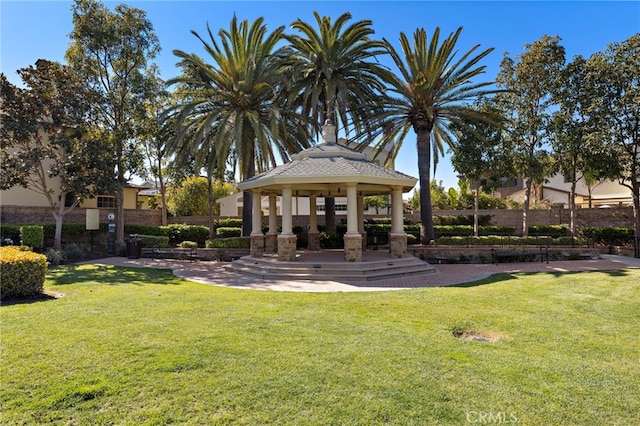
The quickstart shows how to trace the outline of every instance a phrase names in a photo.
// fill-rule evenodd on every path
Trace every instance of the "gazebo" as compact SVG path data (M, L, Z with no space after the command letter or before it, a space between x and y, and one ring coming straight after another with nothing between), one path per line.
M336 127L328 121L322 128L322 143L291 156L292 161L239 183L239 189L253 193L251 247L250 256L254 258L263 257L265 253L277 253L278 261L295 262L297 237L293 232L292 215L292 197L309 197L310 211L308 237L308 250L320 250L316 208L316 197L347 197L347 229L344 238L344 261L349 262L361 262L366 245L364 227L363 200L364 196L391 194L391 210L392 222L389 237L389 252L391 258L404 258L407 253L407 236L404 229L402 194L409 191L416 185L417 179L367 160L363 153L336 143ZM269 210L268 231L265 236L262 232L261 201L262 196L269 196ZM278 232L276 196L281 196L281 233Z

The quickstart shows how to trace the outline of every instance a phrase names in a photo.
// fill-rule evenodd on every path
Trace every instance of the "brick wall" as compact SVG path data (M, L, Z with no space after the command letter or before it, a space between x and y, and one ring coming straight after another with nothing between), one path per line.
M53 223L54 221L50 208L44 207L3 206L0 211L0 219L1 223L18 223L25 224L48 223ZM161 225L161 210L147 210L125 209L125 224ZM82 208L76 208L65 215L64 223L86 223L86 209ZM107 214L111 213L117 214L115 209L99 209L100 222L108 222Z
M606 209L577 209L577 221L578 227L591 226L621 227L633 227L633 211L631 207L621 207ZM1 206L0 215L0 223L53 223L53 218L49 208L43 207ZM568 224L570 218L568 209L555 207L550 209L530 210L528 224L533 225L549 225ZM522 222L522 210L480 210L479 215L491 215L491 225L515 226L518 230ZM126 209L125 214L125 223L135 224L161 225L161 210L142 210ZM170 217L168 223L182 223L208 226L208 217ZM65 216L65 223L84 223L86 219L86 209L76 208ZM434 216L473 216L473 210L434 210ZM305 227L309 226L309 216L293 216L293 224ZM100 209L100 222L107 222L107 213L116 213L114 209ZM406 216L416 224L420 221L419 212ZM324 216L318 216L318 225L324 224ZM262 218L264 224L268 224L268 216ZM216 219L225 217L215 216ZM278 224L282 219L278 217Z

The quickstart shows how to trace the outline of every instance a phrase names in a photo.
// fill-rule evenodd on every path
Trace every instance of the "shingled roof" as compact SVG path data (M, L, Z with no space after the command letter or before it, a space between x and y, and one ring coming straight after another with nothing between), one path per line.
M401 186L404 192L410 191L416 183L417 179L397 171L381 166L366 159L364 154L359 151L343 146L334 142L324 142L315 146L302 151L292 156L292 161L265 172L252 178L243 181L238 186L242 191L251 190L258 191L264 194L280 194L283 186L289 186L300 195L336 196L345 195L346 183L357 183L359 192L363 195L369 195L389 193L393 187Z

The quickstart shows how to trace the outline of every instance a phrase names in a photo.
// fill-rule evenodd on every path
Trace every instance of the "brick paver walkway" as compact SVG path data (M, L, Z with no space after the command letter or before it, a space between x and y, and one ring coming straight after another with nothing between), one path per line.
M228 263L211 261L194 262L173 260L147 259L130 259L119 257L114 257L92 261L88 263L136 267L149 267L171 269L176 276L189 280L206 284L239 288L266 290L315 292L366 291L396 290L425 287L443 286L473 282L487 278L494 274L501 273L540 272L558 272L612 270L628 268L640 268L640 259L636 259L619 256L603 256L602 259L587 260L539 262L488 264L452 264L434 265L438 272L421 276L361 282L315 281L298 280L265 280L244 275L231 270Z

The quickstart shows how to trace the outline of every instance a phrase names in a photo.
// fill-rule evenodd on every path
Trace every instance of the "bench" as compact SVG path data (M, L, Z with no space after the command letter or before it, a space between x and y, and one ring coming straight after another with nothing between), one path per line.
M539 255L540 262L544 262L549 263L548 256L548 248L541 246L539 250L509 250L509 251L494 249L491 250L492 256L492 264L498 264L500 259L509 258L522 258L522 261L535 260Z

